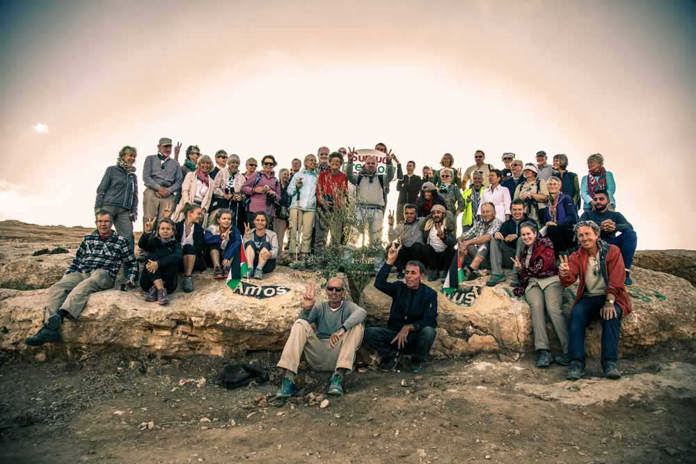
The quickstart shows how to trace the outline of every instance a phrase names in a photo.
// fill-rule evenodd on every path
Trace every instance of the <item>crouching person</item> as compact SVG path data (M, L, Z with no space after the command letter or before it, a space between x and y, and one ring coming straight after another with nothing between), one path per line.
M352 370L356 352L360 346L364 334L363 324L367 312L355 303L345 300L345 289L341 277L335 277L328 280L326 289L328 301L315 304L316 288L313 282L309 284L303 298L303 316L294 323L277 366L286 370L276 398L287 398L298 392L294 380L302 354L312 369L318 371L333 371L327 394L339 396L343 394L343 375Z
M410 261L406 264L404 282L386 282L390 270L397 258L400 247L393 243L388 252L386 261L376 276L374 287L393 298L387 327L367 327L365 334L365 344L379 353L384 368L394 368L398 363L400 354L412 354L412 372L417 373L422 371L436 334L437 314L437 296L434 290L422 283L423 274L425 270L423 264L418 261Z
M90 294L112 288L119 269L123 264L129 287L134 287L138 269L128 239L115 233L112 229L112 215L108 212L101 210L96 213L96 231L84 237L71 264L63 277L48 289L48 301L46 309L46 319L43 326L37 334L26 339L26 345L38 346L48 342L61 342L60 328L65 317L77 319L84 308Z
M621 375L617 365L618 357L618 346L621 324L621 317L631 312L631 303L624 284L625 274L624 262L619 248L600 239L600 226L591 221L580 221L575 228L580 249L568 257L560 256L559 274L561 283L565 288L578 281L576 299L571 311L569 329L569 349L570 365L567 376L568 380L578 380L584 375L585 359L585 332L587 325L594 319L600 316L602 325L601 348L602 365L605 377L617 380Z
M182 255L182 247L175 238L175 225L172 220L165 218L159 221L156 233L151 232L154 219L149 219L145 224L145 231L141 236L138 243L139 248L145 252L146 263L140 278L141 289L146 293L145 300L149 302L157 301L161 306L169 303L168 295L174 292L177 286L177 274Z

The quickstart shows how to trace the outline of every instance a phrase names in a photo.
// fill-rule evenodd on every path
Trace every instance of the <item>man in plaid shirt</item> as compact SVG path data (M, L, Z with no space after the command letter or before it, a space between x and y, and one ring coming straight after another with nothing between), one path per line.
M119 269L123 264L129 286L134 286L138 271L138 266L127 239L112 231L112 219L111 214L103 210L96 213L96 229L92 234L85 236L77 251L76 255L63 278L48 289L48 301L46 309L46 321L37 334L26 339L26 345L38 346L48 342L57 342L61 341L60 328L65 317L77 319L82 311L91 293L112 288Z

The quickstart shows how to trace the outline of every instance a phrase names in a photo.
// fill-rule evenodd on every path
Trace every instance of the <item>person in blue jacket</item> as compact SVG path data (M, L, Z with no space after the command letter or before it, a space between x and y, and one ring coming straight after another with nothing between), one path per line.
M218 210L213 224L208 227L204 233L204 240L208 248L209 258L214 270L214 279L224 279L228 273L235 256L238 256L241 248L241 236L237 228L233 226L233 214L228 208Z

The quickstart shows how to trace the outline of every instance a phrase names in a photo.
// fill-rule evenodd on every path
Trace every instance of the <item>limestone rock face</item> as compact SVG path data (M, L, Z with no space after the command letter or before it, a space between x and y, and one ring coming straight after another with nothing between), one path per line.
M643 268L668 273L688 280L691 284L696 286L696 250L650 250L646 251L638 251L634 258L634 264Z

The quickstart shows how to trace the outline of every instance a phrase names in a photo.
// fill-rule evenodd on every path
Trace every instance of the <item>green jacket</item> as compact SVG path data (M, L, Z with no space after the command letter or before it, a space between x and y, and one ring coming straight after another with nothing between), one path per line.
M462 194L464 204L464 208L462 218L462 226L470 226L473 224L475 213L473 210L473 205L471 197L473 192L473 185L464 190ZM485 187L482 185L479 191L479 197L482 198L483 192Z

